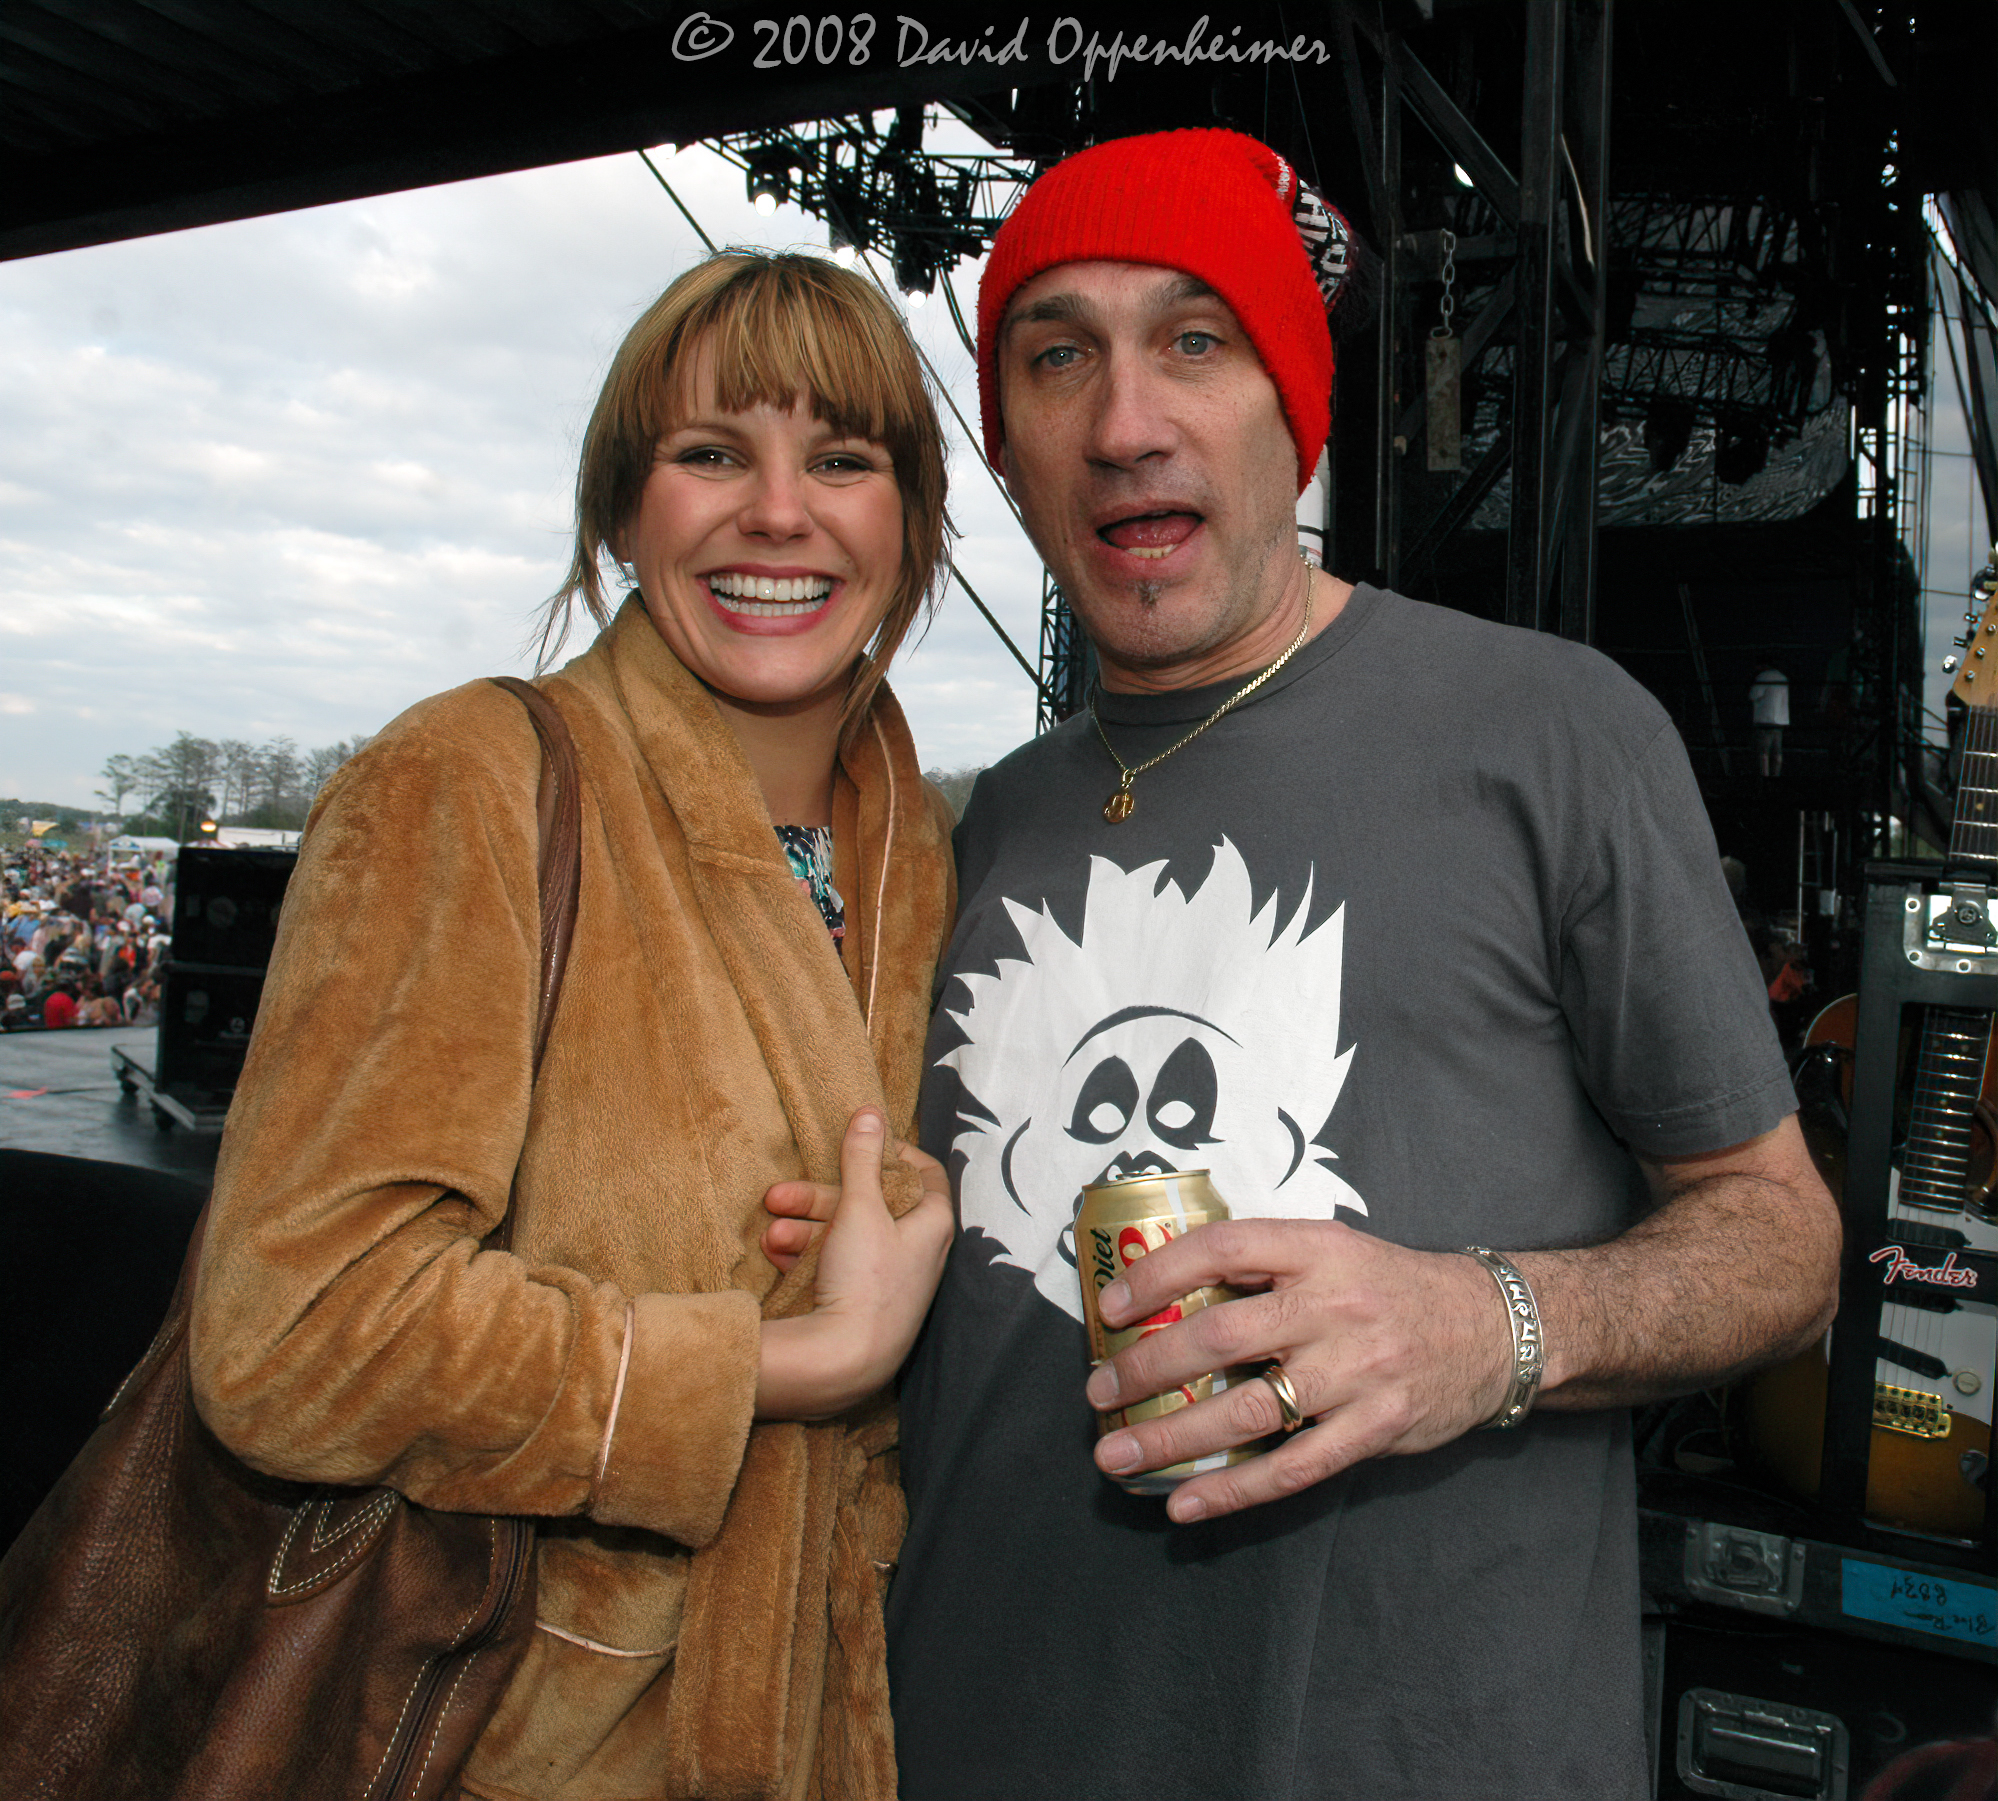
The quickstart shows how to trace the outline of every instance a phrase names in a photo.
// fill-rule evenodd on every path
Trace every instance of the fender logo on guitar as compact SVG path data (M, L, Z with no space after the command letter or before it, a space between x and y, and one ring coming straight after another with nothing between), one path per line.
M1910 1260L1899 1245L1889 1244L1871 1254L1868 1260L1873 1263L1888 1262L1882 1278L1884 1285L1890 1285L1897 1279L1961 1289L1975 1289L1978 1284L1977 1271L1958 1267L1956 1253L1951 1251L1941 1265L1924 1265Z

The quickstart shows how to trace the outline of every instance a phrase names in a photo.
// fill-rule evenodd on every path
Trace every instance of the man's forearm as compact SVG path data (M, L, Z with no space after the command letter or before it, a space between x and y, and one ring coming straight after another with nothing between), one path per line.
M1513 1258L1534 1289L1545 1333L1547 1365L1539 1404L1552 1408L1584 1409L1636 1404L1718 1383L1809 1346L1827 1328L1836 1304L1840 1232L1837 1209L1809 1162L1793 1119L1753 1147L1755 1156L1693 1160L1647 1168L1663 1204L1639 1225L1607 1244L1568 1251L1520 1253Z

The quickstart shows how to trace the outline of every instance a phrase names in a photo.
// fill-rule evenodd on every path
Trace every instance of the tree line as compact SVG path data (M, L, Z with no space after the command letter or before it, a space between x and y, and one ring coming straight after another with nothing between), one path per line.
M96 793L129 834L169 836L183 841L194 836L204 818L221 824L284 830L300 830L319 791L336 769L370 740L366 734L303 752L290 737L280 736L258 746L239 740L208 740L182 730L171 743L137 755L115 754L105 759ZM926 770L960 814L980 767Z
M314 798L335 769L369 741L364 735L303 752L290 737L280 736L258 745L236 740L213 741L182 730L171 743L137 755L113 754L103 765L97 794L132 834L191 838L204 818L228 825L294 830L302 827ZM128 799L137 811L127 812Z

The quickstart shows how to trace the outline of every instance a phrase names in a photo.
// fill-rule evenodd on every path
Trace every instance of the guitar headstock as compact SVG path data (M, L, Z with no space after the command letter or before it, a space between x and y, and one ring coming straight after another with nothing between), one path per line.
M1984 568L1973 584L1970 596L1972 610L1965 614L1966 635L1956 642L1965 654L1946 657L1943 672L1956 674L1951 693L1969 707L1998 705L1998 609L1998 545L1994 545Z

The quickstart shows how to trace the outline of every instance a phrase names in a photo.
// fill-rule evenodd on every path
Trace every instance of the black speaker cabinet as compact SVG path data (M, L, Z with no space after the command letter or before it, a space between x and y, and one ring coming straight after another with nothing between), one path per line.
M171 931L174 962L262 971L270 960L283 895L297 858L294 850L189 847L181 850L175 874L175 903Z
M264 982L264 971L181 967L177 959L168 964L163 982L154 1079L159 1089L190 1090L213 1096L232 1093L244 1062Z

